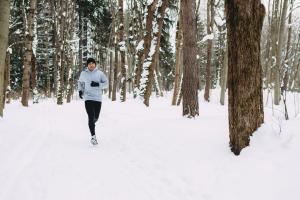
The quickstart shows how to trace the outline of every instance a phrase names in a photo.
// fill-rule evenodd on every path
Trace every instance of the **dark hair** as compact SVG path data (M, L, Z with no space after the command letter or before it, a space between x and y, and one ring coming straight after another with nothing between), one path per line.
M96 65L96 62L94 58L88 58L87 61L87 67L89 63L95 63Z

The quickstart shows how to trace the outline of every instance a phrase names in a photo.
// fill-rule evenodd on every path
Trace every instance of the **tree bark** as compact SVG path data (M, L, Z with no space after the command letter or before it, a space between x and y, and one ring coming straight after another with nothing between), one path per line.
M181 57L182 45L182 16L180 11L178 18L176 37L176 46L175 63L175 71L174 86L172 102L172 105L176 105L178 95L179 91L181 74L180 72L180 68L181 60L180 62Z
M241 0L225 0L225 5L228 42L228 94L229 106L228 104L229 120L230 146L232 151L235 155L239 155L242 149L249 145L250 137L255 130L263 123L264 119L262 87L262 69L260 61L260 43L263 21L265 14L265 9L260 0L251 0L247 1Z
M51 77L49 61L49 53L47 53L43 56L45 56L45 61L46 77L46 87L45 92L47 97L50 98L51 98ZM45 51L48 52L49 52L49 22L46 22L45 26L45 30L46 34L45 32L46 37L45 44Z
M125 102L126 100L126 75L125 56L125 43L126 45L124 38L124 23L123 4L123 0L119 0L119 12L118 10L119 18L119 47L121 58L120 66L121 70L121 87L120 98L121 102Z
M183 116L186 116L190 118L199 115L198 92L198 80L197 59L196 57L197 53L196 30L196 16L195 12L196 6L195 1L185 0L181 0L182 17L183 23L182 22L183 28L183 66L184 64L183 77L182 91L183 99Z
M119 64L118 59L118 53L117 42L116 40L115 47L115 56L114 69L113 82L112 97L112 101L116 101L116 95L118 80L118 70L119 72L118 68ZM117 41L117 38L116 39Z
M4 96L3 107L5 106L5 102L7 104L9 104L11 100L11 94L10 77L10 52L7 51L6 53L5 64L5 71L4 88Z
M147 55L147 59L145 60L143 68L144 71L148 71L148 75L144 77L143 77L146 81L146 85L143 96L144 96L144 104L149 107L149 101L152 91L153 84L154 78L154 73L156 62L155 62L158 57L159 50L160 46L160 41L163 24L164 21L165 11L168 5L168 0L163 0L162 4L158 9L158 15L159 17L157 23L158 25L157 32L154 33L151 43L151 47L153 45L155 49L153 54L152 56L150 50ZM148 62L150 62L149 67L146 67ZM143 94L143 87L141 91Z
M278 43L276 51L276 57L275 76L275 84L274 99L274 103L275 105L279 105L280 99L280 93L281 95L280 89L281 83L280 79L281 63L282 59L281 58L282 52L282 48L284 36L285 26L286 16L288 4L288 0L284 0L283 3L282 13L281 16L280 27L278 37Z
M10 1L8 0L1 0L0 3L0 25L1 29L0 34L0 117L3 117L4 101L4 93L6 88L4 86L4 82L5 72L4 74L5 67L5 63L6 51L8 43L9 23L10 5Z
M151 45L152 33L153 21L156 8L156 7L158 0L153 0L153 2L149 5L147 7L146 29L146 32L143 38L144 39L140 41L140 43L142 47L141 49L137 49L137 60L135 68L134 88L134 96L136 97L138 92L139 93L140 93L140 89L141 83L140 81L143 69L142 68L144 61L146 57L149 53Z
M279 13L279 8L280 0L274 0L273 3L272 22L271 33L272 47L271 52L272 66L272 70L271 79L273 80L274 84L274 101L275 101L279 102L280 96L280 76L276 66L276 57L278 49L279 26L279 22L278 24L280 18Z
M28 14L27 23L27 27L25 37L25 51L23 63L24 65L22 81L22 99L21 101L23 106L28 107L28 103L30 90L30 77L32 53L32 46L33 40L34 34L33 36L34 24L34 18L36 6L36 0L30 0L30 6Z
M109 74L109 81L108 79L109 83L109 98L111 98L112 94L112 85L113 69L113 52L111 51L109 51L109 55L110 55L109 59L110 63L109 61L110 65Z
M204 96L205 101L210 101L210 97L211 79L211 65L212 53L213 43L212 39L208 39L207 42L207 54L206 73L206 80ZM213 30L214 14L214 0L207 0L207 33L208 35L213 34Z
M4 85L4 75L5 63L6 51L8 43L9 26L10 6L10 1L8 0L1 0L0 3L0 25L1 29L0 34L0 117L3 117L3 112L4 98L3 96L5 88L3 87Z
M31 81L32 95L33 103L38 103L38 99L37 82L37 74L36 63L37 65L36 61L36 57L35 54L32 53L31 64Z
M58 32L59 32L58 36L58 40L59 40L57 45L58 51L57 57L58 61L57 60L58 65L57 68L58 76L57 74L58 79L57 94L57 103L58 105L62 105L63 104L64 90L65 83L64 79L65 71L65 61L64 63L65 57L65 30L66 14L63 13L67 11L66 10L68 1L60 0L59 9L59 22L58 26L59 26Z
M225 104L225 95L227 87L228 71L228 54L227 43L226 46L224 56L222 71L221 86L221 87L220 104L223 105Z

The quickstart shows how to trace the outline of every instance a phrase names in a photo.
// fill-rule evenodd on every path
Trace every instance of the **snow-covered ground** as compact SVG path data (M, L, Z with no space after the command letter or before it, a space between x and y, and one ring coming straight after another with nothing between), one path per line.
M152 98L150 109L131 99L124 103L112 102L105 98L99 120L96 127L99 143L98 147L92 147L89 142L90 138L87 123L87 116L84 109L83 101L77 100L62 106L57 106L54 101L48 100L24 109L18 101L6 106L4 119L0 119L0 200L86 200L90 199L107 200L291 200L300 200L300 162L299 158L300 150L300 117L294 117L295 108L293 99L299 95L290 94L289 99L290 121L284 121L281 111L283 106L275 107L273 117L271 106L265 108L265 124L251 137L251 146L243 150L240 156L233 156L228 146L228 133L227 106L221 106L218 102L218 93L214 92L210 104L202 100L203 94L199 95L200 103L200 116L194 119L186 119L181 116L181 107L170 107L171 93L163 98Z

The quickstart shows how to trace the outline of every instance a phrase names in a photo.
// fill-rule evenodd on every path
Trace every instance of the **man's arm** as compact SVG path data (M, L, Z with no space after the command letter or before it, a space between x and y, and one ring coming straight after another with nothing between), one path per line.
M100 81L102 89L106 89L108 86L108 80L106 76L103 72L101 72L100 77Z
M81 73L78 81L78 90L83 92L85 88L84 80L84 76L82 71Z

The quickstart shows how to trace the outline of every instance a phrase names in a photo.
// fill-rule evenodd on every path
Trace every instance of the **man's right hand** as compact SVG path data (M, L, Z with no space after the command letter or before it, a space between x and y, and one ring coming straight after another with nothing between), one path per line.
M82 97L83 93L82 91L79 91L79 96L82 100L83 99L83 95Z

